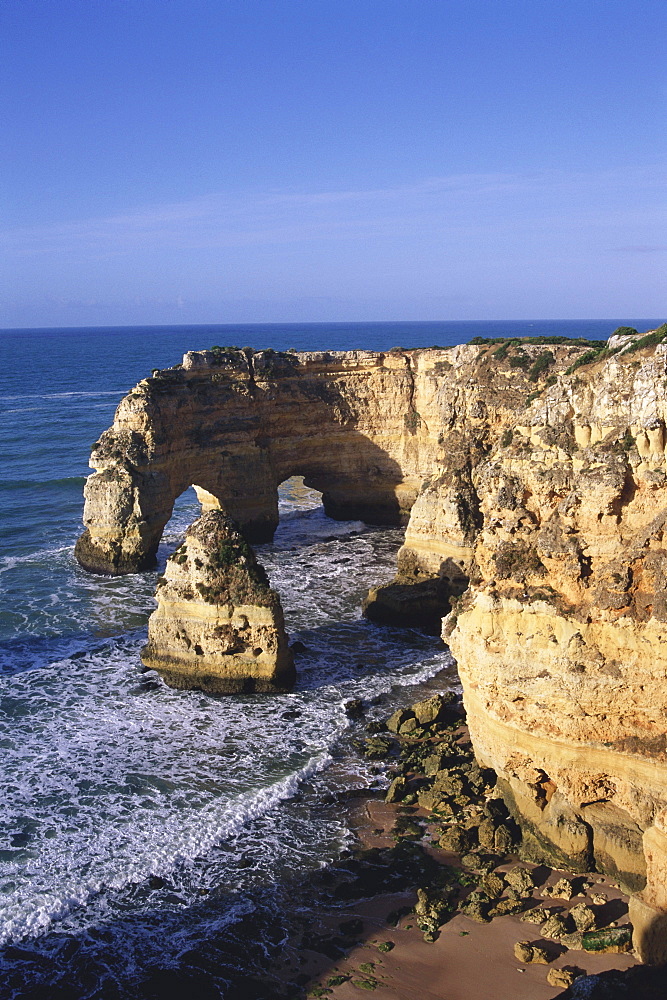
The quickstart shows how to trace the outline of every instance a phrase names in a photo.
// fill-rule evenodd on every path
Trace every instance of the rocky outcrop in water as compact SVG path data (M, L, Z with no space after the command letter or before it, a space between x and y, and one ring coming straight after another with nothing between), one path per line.
M184 542L170 557L156 593L158 606L148 622L148 642L141 654L145 665L158 671L167 683L176 688L197 688L211 693L278 692L289 690L294 683L294 667L284 628L282 608L277 593L271 589L265 572L233 522L219 511L208 511L187 529Z
M470 730L479 764L494 768L507 803L523 831L524 852L582 870L594 864L632 889L636 949L647 961L667 958L667 562L665 531L667 504L667 329L643 339L629 332L605 345L508 341L484 342L443 350L278 355L230 350L187 354L182 365L143 381L119 406L113 427L102 436L90 460L98 471L88 480L84 532L76 551L83 566L107 572L124 572L150 564L176 496L193 482L206 509L216 507L239 520L250 538L270 538L277 521L276 486L295 473L323 492L329 514L375 523L408 523L395 582L370 594L366 612L376 620L432 625L452 607L444 633L459 663Z

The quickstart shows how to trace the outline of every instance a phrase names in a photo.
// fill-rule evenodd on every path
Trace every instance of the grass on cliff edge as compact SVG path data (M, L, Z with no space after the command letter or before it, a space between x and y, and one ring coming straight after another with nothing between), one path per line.
M507 337L486 338L477 336L468 342L473 345L486 347L496 344L500 345L493 353L493 357L500 361L504 360L512 347L520 351L524 345L567 345L579 348L588 348L566 370L565 375L572 374L576 369L619 353L623 356L667 342L667 322L641 337L635 328L624 326L615 329L612 336L626 336L637 337L632 342L623 347L608 348L608 340L594 340L586 338L570 338L565 336ZM544 360L540 369L531 380L536 381L544 368L548 367L547 360L547 351L541 356ZM523 359L518 354L508 360L518 367Z
M509 348L512 344L521 345L569 345L577 347L586 347L597 348L606 345L607 340L595 340L584 338L572 338L561 335L551 336L519 337L497 337L493 338L475 337L468 342L474 346L481 345L506 344Z

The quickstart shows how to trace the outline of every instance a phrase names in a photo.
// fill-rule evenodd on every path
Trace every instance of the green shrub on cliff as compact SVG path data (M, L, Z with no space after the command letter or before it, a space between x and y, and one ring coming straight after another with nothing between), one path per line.
M555 362L555 357L551 351L544 351L539 355L530 368L528 375L529 381L533 382L537 382L541 374Z
M594 362L601 359L601 357L606 350L606 342L599 342L599 346L586 352L578 357L568 368L565 373L565 375L571 374L580 367Z
M518 339L511 339L505 341L494 351L492 357L499 361L504 360L508 353L510 347L519 343Z
M509 358L509 365L513 368L520 368L524 370L528 368L530 364L530 358L521 348L517 353Z
M629 354L641 349L654 346L664 342L667 337L667 322L652 332L634 341L622 350L622 356Z
M210 558L210 562L214 565L221 568L227 566L238 563L243 558L248 559L250 556L250 550L248 545L243 539L235 543L229 542L223 542L219 545L218 549L211 554Z
M506 342L533 345L569 345L577 347L594 347L599 345L600 349L605 346L606 342L587 338L572 338L561 335L554 335L554 336L516 337L512 338L504 337L487 338L481 337L475 337L467 343L477 346L486 345L501 344Z
M415 409L411 409L404 417L404 424L406 428L411 434L415 434L421 423L421 418L419 413Z

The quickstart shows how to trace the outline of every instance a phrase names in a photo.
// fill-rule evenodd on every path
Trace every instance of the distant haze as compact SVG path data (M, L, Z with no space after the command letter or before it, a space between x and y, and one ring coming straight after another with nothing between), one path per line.
M661 0L502 0L143 0L134 4L118 0L4 0L0 7L0 112L3 128L0 216L0 327L340 321L516 319L664 315L667 242L664 204L667 5Z

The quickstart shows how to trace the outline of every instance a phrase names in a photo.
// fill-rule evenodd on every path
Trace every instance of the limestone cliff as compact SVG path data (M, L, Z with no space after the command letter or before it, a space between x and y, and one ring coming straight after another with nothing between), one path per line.
M664 809L667 802L667 636L666 573L667 467L665 447L667 345L649 341L643 351L636 338L611 349L552 384L506 427L499 442L475 468L473 478L482 521L473 545L471 586L446 622L445 635L458 661L470 726L478 759L495 769L524 832L524 850L535 858L546 856L584 869L594 864L642 894L633 904L636 948L648 960L667 958L667 938L656 944L655 927L664 923L666 850Z
M466 345L450 350L306 353L246 352L233 348L186 353L182 364L142 380L119 404L112 427L94 444L89 464L96 470L85 486L84 532L76 546L77 560L89 570L112 574L134 572L154 565L158 542L178 496L193 484L205 509L217 506L239 523L250 542L271 540L278 521L277 486L291 475L304 475L306 484L322 491L326 510L331 516L394 524L406 523L416 498L421 497L406 538L405 565L428 577L451 565L462 566L470 554L469 536L474 524L466 505L472 502L470 472L489 445L490 423L493 434L534 387L524 368L509 368L499 374L478 361L479 347ZM583 351L581 345L555 347L554 372L560 372ZM544 352L540 347L528 347L527 362ZM447 492L446 507L431 515Z
M208 511L187 529L184 542L170 557L157 589L158 607L149 620L148 641L142 652L142 662L160 673L169 685L180 688L197 688L211 693L276 692L288 690L294 682L294 668L287 642L279 596L270 587L265 572L232 521L219 511Z
M98 471L88 481L84 532L76 553L85 567L123 573L150 563L176 496L192 482L205 504L238 518L254 538L270 538L277 521L276 488L289 475L299 474L321 491L329 514L381 523L408 523L394 583L370 595L368 614L396 621L396 611L435 621L454 604L444 632L457 658L475 750L480 761L496 769L507 800L524 830L524 850L582 868L594 863L639 893L633 904L637 948L648 960L667 954L667 587L667 440L667 328L645 339L629 330L606 345L569 342L483 342L441 350L282 355L228 351L190 353L181 365L144 381L120 404L113 427L103 435L90 461Z
M307 484L323 491L326 509L334 517L367 519L379 523L404 523L421 483L423 468L431 468L437 448L437 430L417 434L421 422L414 403L414 377L407 355L379 355L363 352L312 354L245 353L235 349L186 353L181 366L156 373L141 382L120 402L113 425L94 446L90 463L97 472L86 482L84 520L86 530L77 543L76 558L89 570L114 574L132 572L154 565L156 548L177 496L193 484L205 508L218 506L235 519L250 542L271 540L278 521L277 486L295 473L305 476Z

